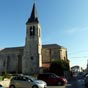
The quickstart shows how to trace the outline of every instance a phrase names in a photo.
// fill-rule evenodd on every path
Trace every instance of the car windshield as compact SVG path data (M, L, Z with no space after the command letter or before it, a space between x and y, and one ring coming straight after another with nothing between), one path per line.
M28 80L34 81L37 80L37 79L31 76L25 76L29 79Z
M51 74L53 75L53 77L59 78L59 76L55 74Z

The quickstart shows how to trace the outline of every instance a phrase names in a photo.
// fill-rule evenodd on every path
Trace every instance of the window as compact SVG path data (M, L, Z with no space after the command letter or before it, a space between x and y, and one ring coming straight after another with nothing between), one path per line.
M7 71L9 71L10 63L11 59L10 56L7 56Z
M33 35L35 35L35 26L33 26Z
M40 28L39 30L39 38L40 36Z
M34 59L32 55L31 58L32 61Z
M30 27L30 36L34 36L35 34L35 26L32 27L34 28Z

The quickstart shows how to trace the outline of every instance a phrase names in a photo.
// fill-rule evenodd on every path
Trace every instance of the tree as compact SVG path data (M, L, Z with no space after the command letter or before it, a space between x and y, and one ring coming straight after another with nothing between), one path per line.
M56 73L58 75L63 76L64 75L64 71L69 71L69 63L65 62L67 61L61 60L55 60L51 62L50 68L50 72Z

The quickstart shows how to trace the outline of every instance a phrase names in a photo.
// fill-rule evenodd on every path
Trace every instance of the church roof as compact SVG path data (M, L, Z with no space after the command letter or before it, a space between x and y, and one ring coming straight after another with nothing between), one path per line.
M41 47L49 49L52 48L56 48L59 49L57 48L62 49L66 49L66 48L57 44L48 44L44 45Z
M31 15L26 24L34 22L39 23L38 16L37 17L37 12L36 7L34 2L32 10Z
M15 47L5 48L0 50L0 54L11 53L15 53L15 52L19 53L23 53L24 46L23 48L23 46L21 47Z
M8 53L6 54L13 53L23 53L24 47L25 46L22 46L18 47L12 47L1 49L0 50L0 54L3 54ZM65 49L68 50L62 46L61 46L57 44L45 44L47 45L42 45L42 48L45 49Z

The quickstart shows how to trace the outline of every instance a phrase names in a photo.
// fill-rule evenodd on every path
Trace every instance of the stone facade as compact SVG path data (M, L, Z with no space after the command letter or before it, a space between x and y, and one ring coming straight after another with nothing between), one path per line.
M22 59L23 51L23 47L16 47L12 48L6 48L1 50L0 53L0 66L1 64L0 69L0 74L3 73L7 72L14 73L21 73L22 71Z
M62 46L55 44L46 44L48 45L43 45L43 48L47 49L49 54L49 58L48 59L50 58L52 60L53 59L57 59L68 60L67 53L67 49ZM44 55L44 50L43 52L43 57Z
M27 25L27 31L28 31L26 39L26 43L24 48L24 52L22 60L24 62L22 63L23 65L22 69L23 68L22 70L24 74L32 73L30 74L34 73L38 73L39 72L39 68L43 65L41 64L42 62L42 56L41 52L42 48L41 39L41 35L39 35L39 33L41 30L40 29L40 25L36 23L34 26L34 24L32 25L28 24L30 25ZM35 35L30 35L30 32L29 34L30 31L29 32L30 29L31 27L35 27Z
M22 73L22 58L24 50L24 47L16 47L12 48L7 48L0 50L0 74L1 74L6 71L6 72L11 73ZM59 45L55 44L49 44L47 45L42 45L42 67L45 68L49 68L50 65L49 65L51 61L51 60L56 59L54 60L58 59L62 59L66 61L68 61L67 53L67 49ZM35 64L31 65L34 66L34 65ZM28 60L27 61L28 63Z

